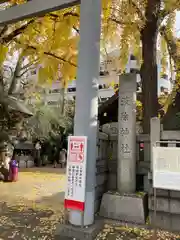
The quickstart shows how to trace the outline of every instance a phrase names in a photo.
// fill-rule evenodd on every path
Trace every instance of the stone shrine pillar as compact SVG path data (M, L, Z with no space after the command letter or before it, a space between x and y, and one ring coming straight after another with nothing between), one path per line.
M74 123L74 136L88 136L87 153L87 165L86 178L85 201L85 205L84 218L82 217L82 213L75 210L71 210L69 216L69 221L72 225L77 226L82 226L80 225L89 226L94 223L95 196L96 180L96 145L97 141L98 99L98 85L99 73L100 51L100 44L101 22L101 0L82 0L80 6L80 42L79 46L78 69L77 74L76 97L76 103Z
M136 188L136 74L129 73L121 75L119 80L120 82L119 94L118 115L118 151L117 184L117 188L120 193L131 193L135 192Z
M101 203L100 212L100 216L120 221L131 222L129 223L145 224L147 216L148 210L148 197L146 193L144 193L140 196L135 194L136 188L136 74L127 73L120 76L119 100L118 113L118 150L117 173L117 190L104 193ZM118 189L119 194L116 193Z

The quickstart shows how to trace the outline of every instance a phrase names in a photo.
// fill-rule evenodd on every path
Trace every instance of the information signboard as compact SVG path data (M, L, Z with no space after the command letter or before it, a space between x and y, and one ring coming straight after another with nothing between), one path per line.
M156 188L164 189L169 190L173 190L180 191L180 148L172 147L164 147L154 146L153 149L153 187Z
M86 177L86 173L87 151L87 137L85 136L70 136L68 139L68 145L67 166L66 174L67 178L67 182L65 194L65 200L64 204L66 209L71 209L75 210L84 211L85 203L85 195Z

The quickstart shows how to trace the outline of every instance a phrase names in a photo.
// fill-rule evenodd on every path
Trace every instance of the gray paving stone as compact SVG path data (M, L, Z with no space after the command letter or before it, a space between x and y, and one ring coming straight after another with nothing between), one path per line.
M70 224L59 224L59 225L56 229L55 238L56 240L60 239L61 240L69 240L73 239L80 240L94 240L102 228L103 228L104 222L102 219L99 219L95 221L95 223L91 226L83 228L74 226L73 226Z

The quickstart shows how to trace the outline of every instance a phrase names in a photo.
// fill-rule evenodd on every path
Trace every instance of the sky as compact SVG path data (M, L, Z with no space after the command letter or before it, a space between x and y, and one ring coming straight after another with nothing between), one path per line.
M176 20L176 33L179 38L180 36L180 10L178 13L177 11Z

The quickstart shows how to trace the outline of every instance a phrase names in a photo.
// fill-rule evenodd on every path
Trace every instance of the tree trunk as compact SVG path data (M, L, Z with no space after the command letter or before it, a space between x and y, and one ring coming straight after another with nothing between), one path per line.
M23 50L20 54L16 63L16 66L14 71L12 75L11 83L8 91L8 95L13 95L14 91L16 90L19 79L18 80L18 75L21 69L21 64L22 62Z
M148 0L145 13L146 20L143 28L141 31L142 51L142 55L143 63L141 67L142 90L143 116L143 133L150 133L150 121L151 117L154 117L158 115L158 107L157 84L158 79L157 70L157 55L156 48L159 22L160 0Z
M180 117L176 114L180 112L180 47L178 43L179 39L174 36L172 32L168 32L170 31L165 26L160 29L161 36L162 35L166 41L167 44L170 57L173 59L175 71L176 71L176 77L172 92L171 93L165 106L164 105L164 109L166 113L162 121L164 129L167 130L171 129L172 130L176 130L180 128L179 118Z
M62 96L61 107L61 114L64 115L65 113L65 87L63 87L62 90L62 94L61 98Z

